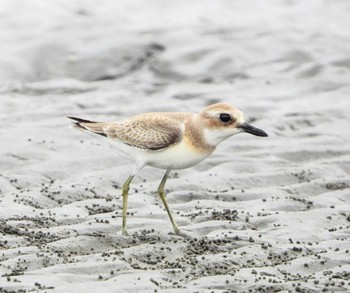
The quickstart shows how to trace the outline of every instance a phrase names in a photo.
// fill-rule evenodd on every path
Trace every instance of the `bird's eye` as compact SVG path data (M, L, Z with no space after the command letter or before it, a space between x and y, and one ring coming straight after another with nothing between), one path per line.
M232 119L230 115L226 113L223 113L222 115L221 113L219 117L222 122L227 123L231 121Z

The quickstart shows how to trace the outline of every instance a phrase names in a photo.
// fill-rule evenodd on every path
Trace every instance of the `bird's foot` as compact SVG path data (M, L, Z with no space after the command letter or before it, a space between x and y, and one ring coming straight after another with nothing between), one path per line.
M170 232L169 234L180 236L186 239L192 239L193 237L187 233L181 230L177 227L175 229L174 227L174 232Z
M121 232L123 236L129 236L129 234L126 229L122 229Z

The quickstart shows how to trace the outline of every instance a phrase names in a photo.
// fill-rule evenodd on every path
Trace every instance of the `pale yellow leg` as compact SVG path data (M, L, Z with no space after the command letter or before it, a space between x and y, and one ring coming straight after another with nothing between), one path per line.
M122 221L122 235L126 236L128 235L126 227L127 209L128 198L128 194L130 187L129 187L132 180L134 176L129 176L125 182L124 183L122 189L123 202Z
M127 236L128 235L126 227L127 210L128 200L128 193L130 188L130 184L132 180L138 171L140 171L145 165L145 164L141 162L137 164L135 168L131 174L124 183L122 187L123 204L122 217L122 228L121 230L123 235Z
M170 219L173 226L174 231L176 234L180 234L180 230L174 218L173 217L167 202L165 193L164 188L166 182L169 175L170 171L167 171L164 176L158 188L158 192L161 199L168 214Z

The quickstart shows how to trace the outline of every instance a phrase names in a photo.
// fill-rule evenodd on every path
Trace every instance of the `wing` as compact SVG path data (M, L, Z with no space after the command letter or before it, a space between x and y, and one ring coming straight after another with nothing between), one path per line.
M160 150L180 142L182 138L182 131L178 122L165 117L161 117L153 118L149 117L148 121L141 119L132 119L110 124L104 128L104 131L108 137L119 140L132 146L147 150Z
M147 113L149 114L140 115L123 121L110 123L106 122L95 122L74 117L67 117L75 121L76 126L107 137L118 140L126 144L145 150L160 150L180 142L182 138L182 129L181 124L186 115L179 115L155 113Z

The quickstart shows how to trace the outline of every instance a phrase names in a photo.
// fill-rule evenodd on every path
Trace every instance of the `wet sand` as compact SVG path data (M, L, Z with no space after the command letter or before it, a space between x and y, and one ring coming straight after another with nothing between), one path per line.
M0 6L1 53L0 60L0 212L0 292L209 292L350 291L350 152L349 119L350 99L349 18L350 6L347 1L190 1L178 1L165 4L161 1L75 1L18 1L4 1ZM161 170L146 168L136 176L130 191L128 223L130 237L121 237L121 186L133 167L132 162L120 156L102 140L70 128L66 115L110 121L149 111L197 111L214 102L229 102L244 111L249 121L270 134L265 140L242 133L222 143L211 157L193 168L172 172L167 184L167 199L181 229L190 236L186 238L171 234L172 227L156 191L163 174Z

